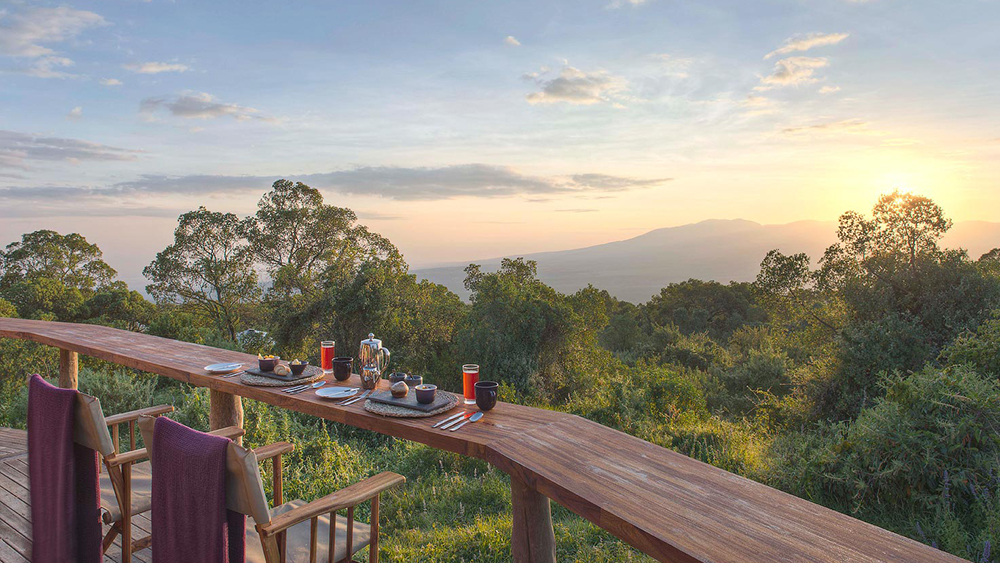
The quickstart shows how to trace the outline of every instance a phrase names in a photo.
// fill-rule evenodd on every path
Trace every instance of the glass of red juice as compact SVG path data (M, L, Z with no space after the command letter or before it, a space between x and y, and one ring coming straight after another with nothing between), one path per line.
M476 403L475 386L479 379L479 365L473 364L467 364L462 366L463 376L463 392L465 404L470 405Z
M333 370L333 359L335 356L335 341L321 341L321 368L324 373L331 373Z

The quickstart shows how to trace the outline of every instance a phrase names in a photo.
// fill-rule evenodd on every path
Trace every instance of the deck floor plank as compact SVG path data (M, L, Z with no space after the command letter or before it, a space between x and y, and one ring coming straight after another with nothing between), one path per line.
M31 559L30 495L28 483L26 431L13 429L0 428L0 563L30 563ZM133 537L141 537L148 534L152 524L147 513L133 517ZM120 535L104 556L107 563L119 563L121 559ZM133 554L133 563L151 563L151 550L147 548ZM108 527L104 527L103 533L107 533Z

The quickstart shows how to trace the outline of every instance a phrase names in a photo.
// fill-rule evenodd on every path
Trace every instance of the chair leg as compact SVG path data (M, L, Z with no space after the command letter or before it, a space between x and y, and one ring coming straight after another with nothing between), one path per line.
M121 540L122 552L121 563L131 563L132 554L131 489L131 468L129 464L125 464L122 469L125 494L125 501L122 505L121 532L122 536Z
M378 563L379 556L378 554L379 532L379 495L372 497L371 504L370 533L369 558L369 563Z
M111 527L105 536L102 542L102 553L106 553L108 549L113 543L119 532L119 527L117 523L114 523Z

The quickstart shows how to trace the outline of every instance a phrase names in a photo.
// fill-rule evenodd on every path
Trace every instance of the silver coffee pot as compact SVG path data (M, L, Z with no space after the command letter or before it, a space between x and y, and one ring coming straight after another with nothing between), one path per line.
M388 368L390 357L390 351L382 346L382 340L374 338L374 334L370 333L367 339L361 341L358 359L358 370L360 375L363 389L374 389L377 385L382 373Z

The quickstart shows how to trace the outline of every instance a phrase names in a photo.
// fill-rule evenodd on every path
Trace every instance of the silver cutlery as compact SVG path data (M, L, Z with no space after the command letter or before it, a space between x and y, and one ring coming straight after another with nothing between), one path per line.
M340 403L342 405L348 405L353 404L369 396L373 391L369 390L359 396Z
M221 378L230 378L238 376L243 374L247 372L244 370L240 370L235 372L221 376Z
M465 415L464 411L451 416L436 423L431 428L436 428L448 422L450 422Z
M296 394L301 393L305 391L313 389L317 389L324 386L328 382L324 381L320 381L309 385L305 385L298 389L288 392L288 394Z
M294 385L290 387L282 389L281 390L282 392L286 392L287 393L298 389L307 387L309 385L307 384L302 384L298 385Z
M484 414L483 412L476 412L473 416L450 429L451 433L458 430L467 424L476 422L482 418L483 418Z
M473 415L473 411L466 412L460 417L442 426L441 429L444 430L466 420Z

